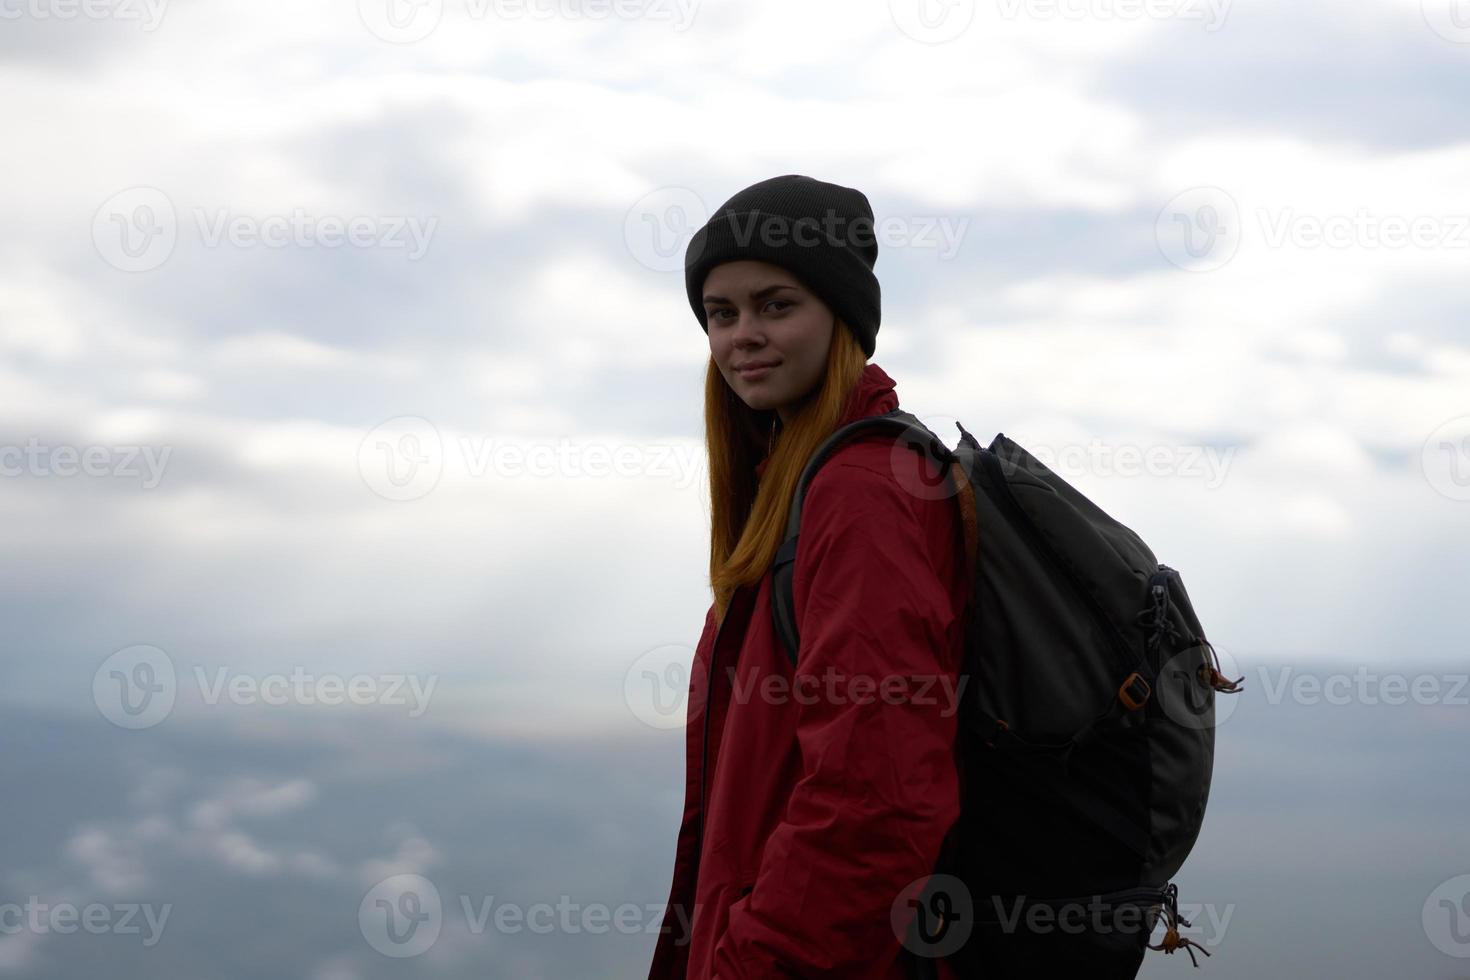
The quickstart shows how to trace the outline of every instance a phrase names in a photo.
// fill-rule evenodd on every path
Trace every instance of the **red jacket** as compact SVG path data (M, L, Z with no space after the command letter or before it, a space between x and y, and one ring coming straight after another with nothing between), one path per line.
M895 458L913 467L919 456L884 437L850 441L828 460L808 487L792 583L802 653L795 673L771 620L771 574L737 591L721 626L711 605L693 660L686 730L686 794L668 907L649 976L650 980L758 980L827 977L880 980L903 978L900 940L890 916L903 889L933 871L946 835L959 816L960 796L954 751L966 591L963 540L954 499L909 493L898 479ZM867 364L841 421L883 413L898 405L893 380L875 364Z

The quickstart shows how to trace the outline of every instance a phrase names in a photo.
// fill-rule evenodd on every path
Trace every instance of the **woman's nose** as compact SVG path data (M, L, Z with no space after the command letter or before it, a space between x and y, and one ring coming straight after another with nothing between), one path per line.
M746 311L740 311L732 336L733 340L736 344L747 343L763 339L763 331L758 319L754 314Z

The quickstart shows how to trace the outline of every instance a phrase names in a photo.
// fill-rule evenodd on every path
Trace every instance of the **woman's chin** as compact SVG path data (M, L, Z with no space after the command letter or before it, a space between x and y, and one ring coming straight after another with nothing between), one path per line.
M751 409L755 411L767 411L775 409L782 403L781 399L764 390L758 391L747 391L739 393L743 402Z

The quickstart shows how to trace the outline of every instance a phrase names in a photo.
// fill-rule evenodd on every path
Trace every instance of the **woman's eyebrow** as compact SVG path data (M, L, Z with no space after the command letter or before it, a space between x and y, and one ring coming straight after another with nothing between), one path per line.
M787 284L772 284L750 294L751 299L759 301L782 289L793 289L797 288ZM711 294L707 294L703 297L703 301L706 305L722 303L727 303L731 301L723 297Z

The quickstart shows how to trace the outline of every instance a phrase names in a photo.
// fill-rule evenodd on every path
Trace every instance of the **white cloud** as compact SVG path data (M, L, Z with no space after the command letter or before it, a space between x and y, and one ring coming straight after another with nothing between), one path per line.
M207 355L219 369L261 371L356 371L394 376L410 375L415 371L415 365L406 359L385 353L379 354L330 345L277 330L263 330L234 336L214 344Z
M362 975L353 965L350 957L337 955L317 965L310 975L310 980L361 980Z
M189 821L194 827L206 830L219 830L238 817L273 817L302 807L314 800L317 794L314 784L305 779L296 779L275 785L250 777L232 779L217 795L196 802L190 811Z
M1047 442L1230 443L1237 449L1221 492L1194 499L1195 484L1101 484L1130 510L1134 493L1203 554L1230 555L1237 538L1280 533L1286 561L1321 562L1325 541L1360 546L1367 526L1427 549L1443 539L1419 476L1398 471L1442 420L1466 414L1470 342L1454 321L1466 249L1271 245L1273 223L1470 213L1470 141L1404 150L1228 122L1204 99L1195 125L1181 130L1099 80L1198 25L1006 16L982 4L969 31L943 46L905 37L885 7L703 3L687 32L654 21L598 23L572 17L473 21L459 4L421 45L384 45L363 27L354 4L226 3L173 6L157 32L90 53L85 72L30 59L0 66L0 81L31 94L3 110L14 156L0 198L13 232L0 249L0 410L9 438L170 446L165 481L147 493L124 481L15 479L3 499L9 550L70 611L28 624L66 656L93 657L98 635L192 637L170 650L186 666L307 665L473 673L461 687L533 705L516 724L564 727L604 700L599 679L570 694L560 685L660 643L693 639L707 599L703 487L650 477L519 476L472 470L462 447L506 443L699 450L700 371L707 354L677 275L643 268L623 237L628 209L658 187L689 187L708 207L758 177L797 171L861 187L882 216L971 218L958 258L921 266L890 250L878 260L886 307L878 357L914 406L959 418L982 439L1002 429ZM161 269L129 275L104 264L89 233L100 203L138 184L163 188L187 222L194 207L261 217L301 207L316 215L420 213L440 219L433 250L414 265L355 264L350 253L228 254L183 246ZM1171 266L1153 243L1153 217L1179 190L1211 183L1230 192L1242 215L1240 250L1222 269L1196 275ZM431 418L443 442L442 480L422 501L386 502L367 488L357 452L373 425L403 413ZM243 864L318 865L247 835L218 846ZM1375 562L1347 553L1343 601L1369 606ZM994 216L1057 230L1020 243L1000 240ZM228 809L206 831L241 834L247 812ZM1237 4L1229 30L1249 36L1253 22ZM1382 24L1381 12L1352 12L1350 25ZM1384 634L1358 630L1362 649L1382 648ZM376 304L350 308L361 288Z
M77 831L64 845L64 852L71 861L82 866L87 872L92 884L103 893L111 895L136 894L148 884L139 849L135 841L125 836L117 836L99 826L88 826Z
M332 878L339 872L336 862L314 850L273 846L263 843L236 825L239 820L271 820L303 808L317 798L317 788L310 780L299 778L275 784L252 777L240 777L229 780L215 795L198 800L187 810L187 827L180 839L180 846L192 853L201 854L234 871L251 876L271 876L288 873L317 878Z
M35 959L35 950L43 937L41 933L27 930L0 935L0 973L11 974L21 974L28 973Z
M371 859L360 862L354 872L359 883L370 886L390 876L402 874L422 874L442 861L442 854L422 837L410 832L398 841L395 852L388 857Z

